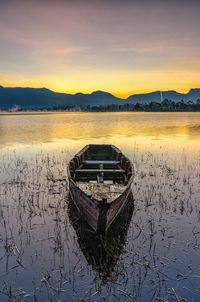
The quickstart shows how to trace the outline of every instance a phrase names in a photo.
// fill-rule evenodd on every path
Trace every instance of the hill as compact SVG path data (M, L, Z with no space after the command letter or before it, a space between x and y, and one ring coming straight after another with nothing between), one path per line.
M196 103L197 99L200 99L200 89L198 88L195 89L191 89L189 92L185 94L176 92L177 91L163 91L162 94L162 100L167 99L175 102L179 102L183 100L185 102L191 101ZM134 104L139 103L144 104L148 104L152 102L156 102L161 103L161 93L160 91L156 91L151 93L141 94L129 96L127 99L130 103Z
M128 97L127 99L121 99L107 92L101 91L96 91L89 94L78 93L76 94L58 93L48 89L44 88L23 88L19 87L13 88L0 86L0 110L8 110L16 106L17 106L23 110L30 110L59 108L63 108L73 106L87 107L88 106L102 106L131 104L134 105L137 103L144 104L149 104L152 102L161 102L161 95L160 91L151 92L151 93L133 95ZM200 88L191 89L188 93L184 94L173 91L166 91L162 92L162 98L170 100L176 103L182 101L186 102L190 101L194 103L200 98Z
M112 94L100 91L94 92L90 94L85 94L79 93L74 95L70 94L62 93L58 93L45 88L23 88L19 87L15 88L5 88L1 86L0 89L0 109L8 110L9 109L16 105L25 110L36 109L41 108L63 107L68 106L88 106L86 105L94 106L98 106L102 105L104 106L114 104L121 104L122 100L113 96Z

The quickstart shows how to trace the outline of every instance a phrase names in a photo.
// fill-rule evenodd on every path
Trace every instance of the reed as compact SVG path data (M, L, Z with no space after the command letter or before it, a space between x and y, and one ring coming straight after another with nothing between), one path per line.
M87 250L84 246L84 238L79 238L69 213L67 166L70 156L66 150L49 154L42 151L29 157L20 155L16 152L9 151L1 156L0 179L0 301L142 301L190 301L190 296L196 302L200 294L199 287L200 269L198 265L198 254L200 246L200 229L199 225L200 215L199 197L200 169L200 155L193 158L189 157L185 150L181 151L179 157L170 158L168 152L163 149L158 155L151 152L141 152L136 144L128 155L135 165L136 175L133 183L134 209L131 219L126 230L122 230L119 236L115 235L117 245L104 246L105 259L114 259L114 264L109 260L106 267L95 260L85 256ZM75 225L80 225L80 219L77 215Z

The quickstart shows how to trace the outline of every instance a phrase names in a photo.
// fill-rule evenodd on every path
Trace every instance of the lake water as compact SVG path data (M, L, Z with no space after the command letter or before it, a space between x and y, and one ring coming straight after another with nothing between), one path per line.
M67 301L192 301L200 301L200 113L56 113L32 114L0 115L0 301ZM135 170L135 176L132 188L134 200L134 209L129 210L129 217L122 217L111 234L103 242L93 235L74 210L68 198L67 164L76 152L88 143L111 143L117 146L132 160ZM123 228L118 230L119 224Z

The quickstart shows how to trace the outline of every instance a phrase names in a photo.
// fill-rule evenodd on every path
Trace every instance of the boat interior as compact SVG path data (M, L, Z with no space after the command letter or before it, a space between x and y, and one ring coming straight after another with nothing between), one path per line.
M75 156L71 161L69 165L70 173L73 180L77 182L79 181L83 182L115 184L126 184L130 178L132 174L132 169L130 161L114 146L110 145L88 145Z
M125 188L132 174L132 167L130 161L121 153L119 149L114 146L110 145L88 145L77 154L70 162L69 167L70 173L72 178L80 188L82 190L89 196L97 200L101 200L106 199L107 201L111 201L121 195Z

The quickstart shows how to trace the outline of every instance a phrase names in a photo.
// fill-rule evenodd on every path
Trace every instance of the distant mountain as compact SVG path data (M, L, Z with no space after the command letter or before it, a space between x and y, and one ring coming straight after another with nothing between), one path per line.
M34 109L55 106L61 106L67 104L65 103L69 103L73 104L72 96L67 94L57 93L52 91L45 88L1 88L0 91L0 108L7 109L11 108L15 105L17 105L21 108L26 110L29 109Z
M161 102L161 92L159 91L155 91L157 92L153 92L145 94L139 94L130 96L127 100L134 104L136 103L147 104L148 104L152 102ZM174 101L178 101L182 100L182 94L178 93L175 91L165 91L167 92L162 92L162 99L169 99Z
M82 107L91 106L106 106L114 104L116 105L133 104L139 103L144 104L148 104L152 102L161 102L161 95L159 91L143 94L132 95L126 99L121 99L116 97L109 93L101 91L96 91L90 94L77 93L77 94L58 93L45 88L23 88L19 87L13 88L8 88L0 86L0 110L7 110L17 106L24 110L36 109L35 110L44 108L48 109L61 107L72 106L78 106ZM191 89L188 93L184 94L179 93L175 91L162 91L162 98L171 100L175 102L178 102L182 100L185 102L191 101L195 103L197 99L200 99L200 87L195 89Z
M47 108L67 106L85 106L89 105L94 106L117 104L123 104L121 99L113 96L112 94L100 91L97 91L90 94L85 94L79 93L74 95L70 94L62 93L57 93L45 88L3 88L1 85L0 90L0 109L9 109L16 105L23 109L28 110L28 109Z
M90 105L94 106L97 105L108 105L115 104L122 105L124 101L124 100L121 99L116 97L109 93L101 91L97 91L92 93L91 94L87 96L89 96Z
M185 102L189 101L196 102L197 99L200 99L200 89L198 88L194 89L191 89L189 92L185 94L176 92L177 91L162 91L162 98L163 100L166 99L176 102L178 102L182 100ZM157 92L153 92L144 94L133 95L128 97L127 99L130 103L134 104L139 103L144 104L148 104L152 102L156 102L160 103L161 101L161 92L159 91L155 91Z
M86 105L95 106L105 106L113 104L116 104L121 105L123 100L116 97L109 93L101 91L96 91L90 94L76 93L78 94L73 95L73 100L76 105L83 106L88 106Z
M193 88L195 89L191 89L188 94L185 95L185 100L192 100L190 101L200 99L200 88Z

